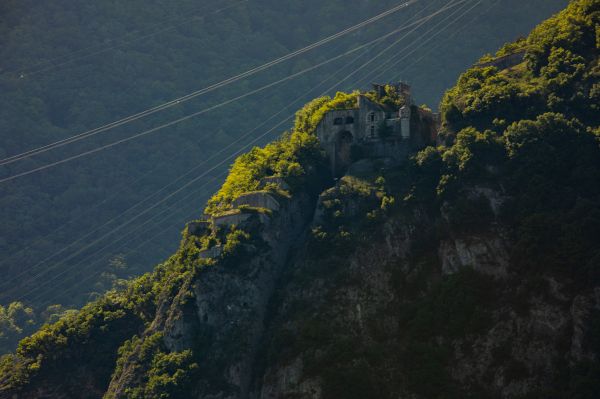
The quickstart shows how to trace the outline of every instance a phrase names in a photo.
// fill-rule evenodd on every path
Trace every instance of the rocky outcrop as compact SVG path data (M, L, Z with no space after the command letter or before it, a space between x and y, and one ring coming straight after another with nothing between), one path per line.
M260 236L261 247L245 247L235 260L219 267L206 267L172 299L168 299L161 305L148 335L158 331L164 336L164 343L168 351L177 352L194 348L202 359L200 366L200 380L195 382L198 398L246 398L248 395L260 342L263 336L264 323L275 286L290 252L312 216L314 200L300 194L291 199L279 202L280 210L269 217L255 213L238 213L212 218L215 226L242 225L256 219L253 233ZM124 366L122 373L114 376L109 390L114 398L123 396L129 386L137 381L135 367ZM200 254L201 258L219 256L222 250L215 251L215 247ZM193 292L193 297L189 298L188 292Z
M275 212L280 210L280 203L278 199L276 199L274 195L266 191L257 191L246 193L241 195L233 201L232 205L234 208L238 208L242 206L246 206L266 209Z
M441 262L442 274L453 274L464 268L473 268L479 272L497 277L502 277L506 276L509 263L509 256L506 247L505 241L498 235L494 234L483 236L475 236L451 239L447 239L440 242L438 255Z

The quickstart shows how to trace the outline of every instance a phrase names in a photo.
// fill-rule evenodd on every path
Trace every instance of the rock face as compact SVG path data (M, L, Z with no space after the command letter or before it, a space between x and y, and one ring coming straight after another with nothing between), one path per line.
M441 236L438 230L452 218L445 204L433 215L416 207L410 212L384 213L380 208L382 192L354 176L346 176L316 198L301 194L279 200L269 215L248 212L240 222L261 238L253 244L245 244L235 259L220 257L227 245L218 245L197 256L217 259L174 292L158 299L156 310L145 331L140 334L142 343L159 334L165 353L183 353L191 349L198 368L184 397L203 399L240 399L429 398L446 391L449 397L505 398L550 397L570 372L593 375L598 358L597 322L600 311L600 284L585 291L574 291L568 283L549 273L536 276L522 276L512 263L510 235L501 224L493 222L475 233L447 228ZM81 397L50 384L2 398L130 398L131 390L147 379L147 370L140 366L143 351L122 356L104 392L98 388L102 383L91 379L90 388ZM493 214L500 197L491 190L477 187L471 191L488 201ZM348 220L363 220L362 224L336 227L340 213ZM189 233L207 232L209 226L205 222L188 226ZM330 234L328 241L318 241L319 232ZM243 201L254 201L254 192Z
M445 203L434 213L415 207L410 213L382 211L385 195L379 185L351 174L317 196L301 194L275 200L269 193L248 193L238 203L270 208L270 213L243 213L243 208L209 222L190 223L187 228L190 234L220 233L218 228L250 228L259 239L243 246L234 259L223 257L227 243L199 252L197 256L212 263L175 291L160 298L146 329L139 332L141 345L159 334L165 354L192 351L197 369L184 397L203 399L244 399L429 398L446 391L450 398L468 397L491 398L550 397L569 373L581 373L583 381L595 372L600 347L597 337L600 308L600 285L578 292L552 273L524 277L514 266L509 232L497 221L471 232L451 227L452 213ZM104 392L91 370L81 371L80 380L90 377L89 389L81 397L50 384L3 398L131 398L131 390L145 383L148 370L142 366L143 349L121 357ZM496 215L502 199L494 190L474 186L467 195L487 201L491 214Z
M196 314L200 330L208 331L212 338L206 349L205 355L215 363L208 365L212 374L216 363L221 365L223 381L206 380L201 382L200 397L215 397L230 398L247 397L257 353L263 333L268 304L288 256L298 238L303 231L312 209L307 197L300 197L286 203L269 221L262 230L262 238L267 246L247 257L231 271L220 268L207 269L200 277L199 282L194 286ZM173 339L169 345L171 350L179 350L191 344L184 339ZM224 382L228 387L225 393L221 390Z
M260 341L264 333L264 325L269 301L289 254L311 217L313 210L312 202L307 196L299 195L290 200L277 202L279 209L269 218L258 218L263 215L248 215L242 222L246 222L255 216L261 223L259 233L264 246L257 248L246 248L237 263L228 267L209 267L202 270L192 288L193 300L187 301L176 298L162 305L154 322L154 330L159 331L164 335L164 342L169 351L178 352L194 347L199 339L203 341L201 352L205 362L201 367L201 375L206 376L196 382L197 397L208 398L240 398L248 396ZM127 388L137 380L127 373L135 373L132 368L123 367L123 375L114 375L109 390L111 397L126 397ZM214 218L216 225L219 218Z
M271 193L262 191L257 191L244 194L239 197L233 201L232 206L236 208L243 206L248 206L258 208L262 208L270 210L275 212L280 210L280 203Z
M308 244L292 259L282 284L276 293L273 310L261 350L263 367L255 372L254 388L247 398L426 398L433 394L431 378L438 378L454 392L492 398L547 397L557 384L559 364L581 365L599 356L592 347L592 314L600 308L600 286L588 292L574 293L567 286L548 275L543 277L535 289L511 269L510 241L498 226L474 236L452 234L443 240L426 242L427 252L438 254L430 263L416 255L424 237L419 233L435 222L418 213L411 216L392 216L387 219L364 247L343 250L339 255L324 258L311 256ZM419 332L420 337L410 336L420 318L410 318L416 304L426 300L427 295L437 299L426 306L427 312L437 312L438 308L448 313L437 316L449 321L441 324L439 331ZM452 298L439 297L427 287L439 280L467 282ZM439 369L422 364L443 355L445 366ZM471 300L462 290L475 288L479 290ZM468 310L463 314L451 301ZM318 211L312 224L320 222ZM333 188L321 195L321 202ZM429 345L425 348L414 349L418 345ZM415 367L433 368L415 371ZM423 278L428 282L418 288Z

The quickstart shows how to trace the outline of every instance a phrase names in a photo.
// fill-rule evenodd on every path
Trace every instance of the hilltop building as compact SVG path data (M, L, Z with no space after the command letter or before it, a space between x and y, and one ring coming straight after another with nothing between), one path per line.
M373 84L376 99L380 100L386 96L388 90L393 90L402 100L399 106L387 105L370 99L365 95L358 95L356 107L345 109L338 109L327 112L316 128L317 135L329 158L334 176L341 176L353 162L362 158L385 158L397 162L406 159L411 149L416 149L434 141L437 130L436 116L429 111L416 107L412 104L411 87L403 82L385 85Z

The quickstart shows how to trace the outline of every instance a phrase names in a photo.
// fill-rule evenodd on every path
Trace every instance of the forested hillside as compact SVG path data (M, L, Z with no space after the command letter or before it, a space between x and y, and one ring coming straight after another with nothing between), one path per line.
M176 247L184 222L200 215L205 201L222 179L237 150L245 150L245 145L264 144L290 125L284 120L304 102L328 90L331 95L338 89L365 88L371 80L403 79L410 83L418 101L436 107L444 90L451 85L458 73L489 51L528 33L533 26L565 5L567 0L482 1L467 0L406 34L402 41L344 82L344 77L374 57L400 34L257 94L147 136L47 170L0 183L0 270L4 277L0 283L0 348L3 352L14 346L17 338L45 320L55 320L67 307L78 306L115 286L124 285L122 279L150 270L156 262L167 257ZM353 25L399 3L392 1L333 0L296 2L263 0L241 1L119 1L105 0L91 2L64 0L45 2L6 0L0 4L0 158L4 158L92 129L241 73ZM0 180L89 150L222 102L329 59L453 2L438 0L420 0L393 15L348 36L240 82L132 124L20 161L0 166ZM507 116L501 123L509 124L513 119Z
M298 111L292 131L263 147L257 147L237 158L224 184L207 203L206 213L216 216L247 215L242 223L192 223L185 229L178 250L155 270L125 284L21 341L16 353L0 358L0 398L216 398L417 398L509 398L596 399L600 394L600 251L596 241L600 230L600 29L600 0L574 0L563 12L537 26L527 38L508 44L462 74L441 101L442 126L439 145L423 148L398 165L359 156L343 177L334 181L314 130L327 110L348 107L358 93L316 98ZM235 208L235 200L258 191L278 203L273 209L245 204ZM497 63L506 55L522 53L510 66ZM362 96L377 99L375 92L362 92Z

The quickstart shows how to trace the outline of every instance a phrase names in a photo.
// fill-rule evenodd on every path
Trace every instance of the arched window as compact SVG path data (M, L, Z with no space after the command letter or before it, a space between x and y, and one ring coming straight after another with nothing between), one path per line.
M353 124L354 122L354 118L351 116L347 116L349 117L346 117L345 123L348 124Z
M370 112L372 113L369 113L368 117L368 121L371 122L375 122L376 118L376 116L374 112Z
M340 125L344 124L344 119L342 118L335 118L333 124L336 125Z

